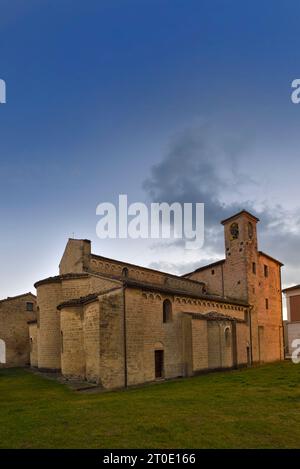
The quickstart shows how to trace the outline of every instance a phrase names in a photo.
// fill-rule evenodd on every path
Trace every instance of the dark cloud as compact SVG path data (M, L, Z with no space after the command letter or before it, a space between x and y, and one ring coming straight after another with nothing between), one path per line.
M288 283L295 282L300 283L300 252L299 248L300 234L300 211L292 212L281 206L272 207L267 203L263 204L246 194L255 194L255 188L259 183L243 172L243 160L249 152L249 142L245 139L226 134L207 124L196 128L188 129L176 135L170 144L167 153L161 162L153 167L149 176L144 183L144 188L151 201L172 203L201 202L205 203L205 243L204 248L217 254L223 251L223 228L219 225L221 220L244 208L262 219L259 225L260 243L260 248L281 260L286 266L284 273ZM160 267L164 270L188 271L200 265L204 265L207 260L202 258L199 252L194 263L176 268L174 264L159 263ZM294 272L293 276L287 273L289 268ZM296 273L299 266L299 278ZM212 257L209 262L217 259ZM180 245L177 239L176 246Z
M251 179L240 171L239 160L246 146L245 141L229 135L221 135L219 131L206 124L196 128L188 129L176 135L170 145L167 155L159 164L154 166L149 177L144 183L144 188L152 201L169 202L205 202L206 227L214 226L217 221L243 206L239 203L225 203L226 198L230 199L233 192L238 193L243 184L255 184Z

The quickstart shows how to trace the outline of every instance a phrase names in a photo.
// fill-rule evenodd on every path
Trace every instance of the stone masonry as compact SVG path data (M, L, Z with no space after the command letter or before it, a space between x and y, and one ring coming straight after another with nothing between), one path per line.
M69 240L59 266L59 275L37 282L37 321L29 323L30 335L31 365L45 370L60 370L66 378L78 378L97 383L108 389L120 388L149 382L159 379L189 376L208 370L230 368L283 359L283 339L280 271L282 264L268 255L258 250L256 225L259 220L248 212L243 211L223 221L225 241L225 259L182 276L173 275L93 254L89 240Z

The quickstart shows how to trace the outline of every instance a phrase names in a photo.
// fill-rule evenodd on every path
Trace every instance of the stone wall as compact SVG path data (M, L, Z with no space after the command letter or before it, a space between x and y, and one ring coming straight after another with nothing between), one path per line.
M224 221L224 232L226 259L224 263L206 268L191 274L189 278L206 281L208 293L223 294L226 299L238 298L248 302L251 306L252 352L254 362L269 362L284 359L283 342L282 307L281 288L280 263L258 250L256 223L255 219L247 214L242 213L233 220ZM231 232L232 223L236 223L238 227L238 237L234 237ZM249 231L249 223L252 227L251 237ZM265 273L265 265L268 273L266 277Z
M30 364L33 368L38 366L38 353L37 334L37 322L29 324L29 334L30 354Z
M99 293L117 285L115 281L98 276L92 275L86 273L73 276L64 276L51 278L37 283L37 287L38 317L39 317L37 338L38 344L38 367L45 369L61 369L61 348L60 333L61 329L60 324L60 315L57 309L58 305L69 300L83 297L95 292Z
M90 272L102 274L115 277L121 277L128 278L132 280L160 285L164 285L170 287L190 292L201 294L203 291L204 284L197 281L190 281L186 278L169 274L137 266L132 265L109 259L107 259L92 255L89 268Z
M61 308L60 315L60 324L61 330L59 335L60 339L61 355L61 370L63 375L69 378L74 378L85 379L86 375L86 363L84 343L83 322L83 306L77 306L71 307Z
M60 275L72 273L83 273L88 269L90 260L91 250L91 242L88 240L83 240L69 239L62 257L59 267L59 271Z
M194 373L199 371L208 369L209 365L208 360L209 360L208 339L208 322L204 320L195 320L191 319L192 329L191 339L192 349L192 372Z
M284 359L283 348L283 333L280 270L280 265L263 255L256 256L256 274L253 274L250 266L254 260L253 257L248 260L248 279L249 301L253 306L251 314L252 318L253 358L255 362L269 362ZM265 278L265 266L267 266L268 272L268 276ZM259 328L264 332L259 335ZM259 342L261 337L261 343Z
M102 294L99 298L100 330L100 378L99 382L106 388L110 389L124 387L125 383L125 363L124 324L124 299L123 288Z
M208 342L206 321L196 320L190 325L187 319L183 319L186 313L208 312L215 311L244 320L246 307L201 299L197 300L182 296L169 296L158 293L153 293L131 288L126 290L126 316L128 384L136 384L155 380L154 354L155 350L163 348L165 361L164 374L166 378L190 375L194 372L210 367L209 358L210 353L205 346ZM163 302L166 298L172 302L172 321L163 324ZM246 350L240 350L240 357L245 357L247 344L241 340L238 345ZM233 366L226 354L222 366Z
M0 363L0 367L22 367L28 365L30 361L29 328L27 322L36 319L36 298L31 294L27 294L0 301L0 340L2 340L5 346L6 363ZM33 303L33 311L27 311L27 303Z
M84 306L83 311L84 314L83 319L84 341L85 355L86 358L85 369L86 378L88 381L98 383L100 379L100 317L99 302L95 301Z
M58 370L61 368L60 345L60 318L57 307L60 302L62 297L61 282L53 282L41 285L37 287L37 302L39 310L38 313L38 327L37 331L38 349L38 367L44 369L49 369Z
M125 383L124 338L124 312L123 289L119 288L102 294L93 300L84 304L67 304L61 307L60 313L61 341L61 353L62 373L69 378L86 379L91 382L95 382L109 389L124 387Z
M201 282L201 281L205 283L206 292L212 295L216 295L223 296L224 292L224 279L223 270L224 264L220 262L220 264L209 266L207 268L196 271L188 275L189 279Z

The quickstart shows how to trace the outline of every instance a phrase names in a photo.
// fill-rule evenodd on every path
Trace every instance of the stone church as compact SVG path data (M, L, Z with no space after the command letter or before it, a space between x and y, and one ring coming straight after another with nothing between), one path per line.
M190 376L209 370L249 366L254 363L275 361L283 359L283 333L281 291L281 262L258 250L257 233L257 218L244 210L223 221L225 240L225 258L182 276L173 275L93 254L90 241L69 239L59 266L59 275L38 281L35 285L37 292L37 320L29 321L30 358L32 366L44 370L60 370L65 377L82 379L98 383L106 389L120 388L166 378Z

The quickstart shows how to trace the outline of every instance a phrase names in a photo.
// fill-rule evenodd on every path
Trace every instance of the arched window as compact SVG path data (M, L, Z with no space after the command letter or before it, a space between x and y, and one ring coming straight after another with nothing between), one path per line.
M5 364L6 362L6 345L4 340L0 339L0 362L1 364Z
M236 223L232 223L230 227L230 232L232 240L233 239L238 239L239 235L239 225L235 222Z
M129 273L128 268L124 267L126 268L123 268L122 272L122 276L124 277L128 277Z
M226 327L224 332L225 336L225 344L228 348L231 344L231 332L229 327Z
M172 319L172 305L170 301L171 300L166 299L163 303L163 323L166 323L171 321Z

